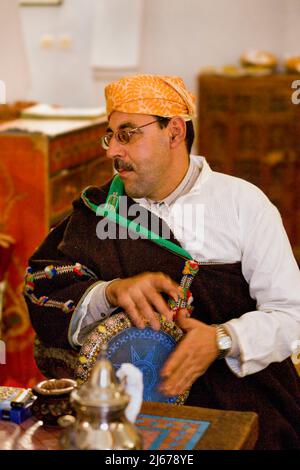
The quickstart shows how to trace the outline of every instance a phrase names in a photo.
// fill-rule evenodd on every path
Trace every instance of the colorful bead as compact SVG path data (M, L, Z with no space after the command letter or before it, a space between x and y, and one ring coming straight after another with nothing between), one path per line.
M187 303L189 307L191 305L193 301L193 297L191 292L192 291L188 290L187 297Z
M71 300L69 300L63 304L63 310L65 313L69 313L74 310L74 302Z
M79 358L78 359L81 364L85 364L87 362L87 358L84 356L79 356Z
M29 266L26 270L25 279L25 291L27 286L28 286L33 289L34 287L34 282L33 269L30 267Z
M25 287L25 292L29 294L32 294L34 291L34 283L32 282L28 282L30 281L26 282Z
M46 296L42 296L38 299L38 303L41 305L43 305L49 301L49 298Z
M171 310L174 310L172 309L177 308L176 305L177 307L177 303L173 300L175 299L170 298L168 302L168 305Z
M76 275L81 276L85 274L85 271L83 267L80 263L76 263L73 269L73 271Z
M106 326L101 325L100 324L97 328L100 333L106 333L107 331L105 327Z
M57 273L57 272L56 268L52 265L48 265L50 266L45 267L44 271L46 276L48 279L52 279Z
M195 276L197 273L199 269L199 265L196 261L192 260L188 260L187 262L186 260L185 266L182 272L182 274L189 274L193 276Z

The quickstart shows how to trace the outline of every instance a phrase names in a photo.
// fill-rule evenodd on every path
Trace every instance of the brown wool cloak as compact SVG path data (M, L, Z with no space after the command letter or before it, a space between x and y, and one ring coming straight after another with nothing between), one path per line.
M215 361L203 375L193 385L186 403L188 405L228 410L256 411L259 416L259 439L257 445L257 449L281 449L300 448L300 380L291 361L288 359L280 363L273 363L260 372L239 378L231 371L224 360ZM73 203L74 210L71 215L60 223L49 235L29 260L29 264L35 273L49 265L60 266L81 263L95 273L97 279L106 281L116 278L124 278L148 271L163 272L179 283L185 260L147 239L97 239L96 226L101 219L80 199ZM250 297L248 285L241 273L241 263L202 265L191 287L194 300L193 317L209 324L226 322L256 308L256 301ZM66 313L58 308L36 305L26 298L32 324L39 338L44 344L66 349L71 349L67 336L72 313ZM73 300L76 305L89 287L96 282L90 278L80 279L73 272L52 278L35 282L34 293L37 297L44 295L52 299L63 301ZM89 188L87 193L90 200L97 205L102 204L106 201L109 184L101 188ZM172 233L171 240L179 245ZM159 219L161 233L163 221ZM134 203L129 197L128 206Z

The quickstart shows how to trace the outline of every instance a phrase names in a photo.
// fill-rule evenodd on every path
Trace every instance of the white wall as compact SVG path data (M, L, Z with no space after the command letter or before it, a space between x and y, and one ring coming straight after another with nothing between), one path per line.
M226 63L237 63L240 54L249 47L269 50L282 57L284 52L300 50L299 24L300 18L300 0L140 0L144 5L144 10L141 43L141 57L140 72L175 74L182 76L191 90L196 92L196 77L201 66L210 65L222 65ZM102 0L64 0L60 7L21 7L21 14L30 64L32 83L30 98L65 105L89 106L103 104L103 83L92 76L91 64L93 9L93 2ZM39 42L42 34L52 34L56 39L62 34L72 35L73 43L69 50L60 49L56 46L49 49L41 49ZM112 41L119 43L119 48L126 50L127 44L118 40L118 31L113 30L107 40L106 46L108 50ZM109 23L109 16L97 21L101 29L101 21ZM124 21L129 21L130 15L124 15Z
M195 89L195 78L200 67L211 65L223 65L237 62L242 52L249 48L267 49L281 55L283 39L285 32L285 0L187 0L183 1L163 0L146 0L144 47L143 62L143 69L148 72L178 74L182 75L190 89Z
M31 72L31 85L29 97L35 100L46 102L72 106L84 106L92 104L93 100L92 79L90 64L92 29L93 0L64 0L60 6L24 6L20 7L25 40ZM71 49L63 49L58 46L61 35L70 35L72 39ZM53 46L48 48L41 48L40 42L43 35L51 35L54 40Z
M28 91L29 85L29 70L23 38L23 34L18 5L18 0L0 0L0 83L2 92L4 86L4 96L1 92L0 100L0 104L4 104L7 102L12 102L25 95Z
M284 48L285 52L294 54L295 53L300 54L300 0L289 0L286 5L285 28L285 37Z

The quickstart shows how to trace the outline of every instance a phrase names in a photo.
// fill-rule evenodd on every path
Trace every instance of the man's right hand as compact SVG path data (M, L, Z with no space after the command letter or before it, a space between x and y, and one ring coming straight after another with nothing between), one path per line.
M181 289L179 285L168 276L160 272L147 272L128 278L115 280L107 286L105 293L108 302L114 307L122 307L126 312L133 323L139 328L144 328L147 320L153 329L158 330L160 329L159 315L164 317L169 321L173 321L173 314L162 296L160 292L166 293L176 301L181 297Z

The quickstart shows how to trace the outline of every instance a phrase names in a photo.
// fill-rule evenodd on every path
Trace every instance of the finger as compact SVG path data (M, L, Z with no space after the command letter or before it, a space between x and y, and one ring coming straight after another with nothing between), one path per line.
M134 302L130 299L129 299L121 305L124 309L131 320L133 324L139 328L144 329L145 327L145 322L139 312Z
M198 321L194 319L190 318L190 315L187 309L180 309L177 314L175 320L176 324L184 331L188 331L198 326Z
M167 304L160 294L153 290L152 292L146 291L144 293L148 301L154 306L155 310L156 311L162 316L166 318L169 322L173 321L173 317L174 313L170 310Z
M189 350L187 342L186 342L184 338L178 345L175 351L171 354L161 370L160 375L165 378L170 376L175 371L180 367L180 365L184 364L186 360L189 356Z
M179 380L171 382L172 381L165 381L167 382L161 384L160 388L159 388L161 392L168 396L176 396L182 394L188 390L190 389L193 384L200 376L204 374L205 371L196 371L198 372L189 371L188 373L183 376Z
M193 366L186 361L183 361L182 365L175 370L173 370L172 374L171 374L163 379L165 379L165 383L172 383L174 387L176 384L181 382L182 380L185 381L194 370L194 366Z
M210 364L206 361L201 360L201 358L195 358L195 354L191 353L192 349L190 347L189 350L186 347L184 353L184 358L176 357L176 363L170 372L165 375L163 373L161 374L165 379L163 383L165 388L169 391L174 388L178 393L183 393L177 389L177 385L180 389L186 389L187 385L191 383L191 378L198 377L203 374L209 365Z
M181 296L181 289L179 285L169 277L161 273L156 274L158 275L154 275L153 280L153 284L156 289L160 292L164 292L170 296L177 302L178 300Z
M154 330L158 331L160 328L160 322L158 316L154 311L151 306L143 295L136 295L133 300L134 300L136 306L138 306L138 309L140 313L145 319L149 321L150 325Z
M177 385L182 384L185 382L189 383L190 377L196 374L197 375L202 375L201 374L203 370L202 364L200 363L191 362L191 360L186 360L181 363L179 367L177 367L170 376L165 379L165 384L169 383L173 385L171 386L177 387Z
M179 377L175 372L171 377L164 379L161 383L159 387L160 391L167 395L175 395L179 393L182 389L185 390L188 386L190 384L191 378L194 373L193 368L189 364L185 364L185 368Z

